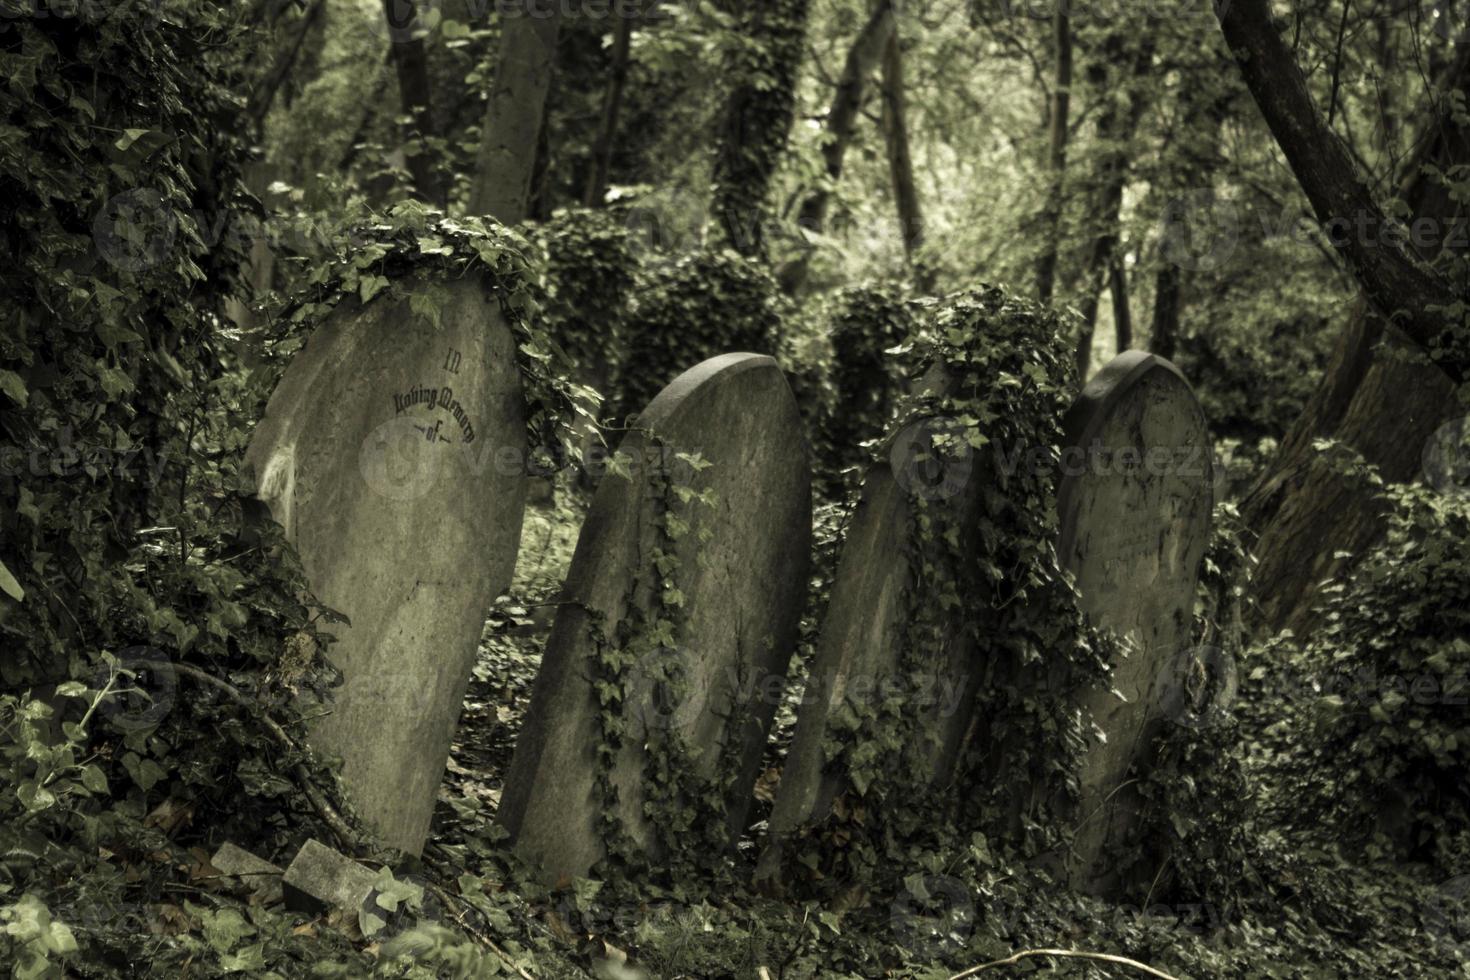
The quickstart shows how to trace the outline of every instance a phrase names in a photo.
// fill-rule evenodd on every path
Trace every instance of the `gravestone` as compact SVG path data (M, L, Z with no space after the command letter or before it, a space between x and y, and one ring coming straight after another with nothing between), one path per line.
M525 433L516 346L493 295L475 279L416 285L440 311L438 324L411 312L408 298L385 293L364 305L350 297L329 314L290 363L253 435L242 473L246 487L265 502L298 552L316 597L351 621L331 628L336 637L327 654L345 675L328 714L313 724L312 744L343 759L343 779L356 807L385 843L413 855L421 852L485 618L495 598L509 583L519 543L524 497Z
M998 478L990 468L994 461L968 447L965 428L949 418L925 418L909 423L890 436L880 457L870 468L848 530L769 823L770 837L756 874L769 882L779 873L785 843L803 827L817 824L828 815L838 794L849 788L848 774L826 757L825 746L840 715L876 711L896 697L920 721L916 729L932 739L906 746L889 761L915 775L917 784L937 784L952 772L970 716L973 697L981 676L975 665L975 645L957 609L942 642L928 642L904 670L904 647L911 614L905 597L911 589L908 542L916 495L952 512L963 549L974 547L974 520L981 490ZM924 384L944 383L935 375Z
M1095 627L1111 631L1124 641L1124 655L1114 666L1111 690L1092 690L1082 702L1107 739L1089 746L1083 761L1076 836L1068 858L1068 878L1077 886L1096 892L1112 892L1122 879L1121 857L1137 827L1140 805L1135 778L1147 770L1149 748L1167 723L1167 700L1175 663L1190 645L1195 591L1200 564L1210 536L1213 503L1211 445L1204 415L1187 381L1168 360L1140 351L1127 351L1108 363L1086 386L1064 419L1065 443L1058 486L1059 560L1075 577L1081 609Z
M624 841L653 861L668 850L670 836L650 802L664 789L651 783L650 768L681 766L719 801L712 812L701 808L695 820L723 829L732 843L743 829L766 738L795 644L805 594L811 532L810 453L788 382L770 357L740 353L711 358L679 376L651 401L618 448L624 471L603 475L581 533L504 787L498 815L520 854L550 881L585 874L610 848L609 816L620 823ZM623 735L610 741L603 712L618 724ZM689 756L671 759L666 750L675 743L688 749ZM698 454L709 466L689 465L679 454Z

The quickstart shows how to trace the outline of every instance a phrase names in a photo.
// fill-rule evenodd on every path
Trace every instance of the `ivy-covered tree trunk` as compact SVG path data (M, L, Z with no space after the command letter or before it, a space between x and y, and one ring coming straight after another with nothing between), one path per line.
M842 174L844 160L864 98L864 92L869 76L894 33L894 13L892 0L878 0L868 19L849 49L827 115L822 152L826 183L818 187L803 201L798 213L798 223L802 229L818 233L823 230L832 195ZM805 250L780 274L782 289L789 294L797 294L805 284L809 269L810 249Z
M469 208L472 213L487 215L509 225L526 218L547 97L550 89L560 23L560 3L530 0L523 6L517 3L502 11L502 29L495 74L486 111Z
M899 228L905 252L918 287L925 292L933 289L933 272L920 257L925 238L925 227L921 204L914 176L908 129L907 96L903 71L902 40L896 30L890 34L884 50L882 65L883 99L882 119L886 150Z
M1059 249L1060 226L1068 137L1068 125L1073 68L1072 37L1068 3L1057 3L1053 18L1055 72L1048 113L1049 143L1047 166L1049 177L1047 197L1042 207L1041 218L1043 250L1037 265L1037 291L1039 300L1044 304L1052 302Z
M714 168L712 210L729 244L744 256L765 258L766 252L764 229L770 183L786 148L794 110L797 75L803 54L810 0L759 0L737 5L725 0L724 7L738 18L739 30L749 43L740 46L730 68L735 85L724 106L719 141Z
M1258 566L1252 580L1261 618L1267 628L1307 630L1317 621L1313 608L1320 582L1343 575L1355 558L1377 542L1384 530L1384 514L1371 488L1325 459L1314 445L1320 439L1334 439L1361 455L1389 482L1407 482L1419 476L1423 448L1430 435L1458 410L1453 382L1423 356L1400 330L1386 324L1366 295L1359 297L1337 342L1322 381L1269 466L1242 501L1242 514L1256 533ZM1437 176L1470 163L1470 135L1446 94L1470 84L1470 43L1461 40L1457 56L1440 81L1441 109L1420 141L1420 153L1406 162L1400 194L1415 221L1427 218L1443 231L1463 220L1464 208L1455 198L1455 187ZM1416 250L1424 261L1435 259L1446 237L1442 233Z

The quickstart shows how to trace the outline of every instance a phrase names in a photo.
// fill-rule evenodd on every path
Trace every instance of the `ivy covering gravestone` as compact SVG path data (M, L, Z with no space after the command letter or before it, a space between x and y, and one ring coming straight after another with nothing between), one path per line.
M810 461L795 403L783 373L770 357L736 352L711 359L677 376L642 412L608 464L580 536L502 794L498 816L520 855L550 881L584 874L605 857L634 867L662 861L721 862L744 828L762 752L793 650L805 594L811 528Z
M757 873L772 887L793 875L866 876L872 868L837 866L886 859L901 865L908 849L896 841L1005 825L1007 802L987 774L996 738L1005 732L1026 748L1005 758L1017 779L1063 779L1075 764L1084 732L1061 703L1009 698L1018 681L1054 655L1075 666L1077 679L1100 675L1099 659L1051 548L1056 519L1051 504L1061 417L1069 399L1065 325L1051 314L996 288L984 287L950 297L903 353L912 355L917 390L903 401L868 475L851 521L770 820L771 838ZM861 847L845 843L857 834L870 843Z
M1139 350L1120 354L1092 378L1066 416L1058 499L1060 561L1075 577L1081 608L1095 627L1116 633L1122 643L1108 684L1091 688L1079 703L1104 737L1089 744L1081 769L1073 839L1066 861L1071 881L1093 891L1114 891L1125 879L1140 826L1139 778L1147 773L1156 739L1165 731L1179 679L1177 663L1188 658L1200 564L1211 536L1212 494L1211 442L1204 415L1187 381L1169 361ZM1150 878L1157 867L1136 872Z
M342 758L342 777L357 808L383 843L415 855L423 845L479 639L492 602L509 583L519 542L528 458L528 436L565 421L576 393L555 378L556 363L538 344L526 314L525 267L514 240L498 230L404 209L373 229L344 270L295 314L306 324L318 323L288 366L253 435L243 473L247 489L264 501L298 552L316 597L342 615L327 654L344 676L328 710L313 726L313 745Z

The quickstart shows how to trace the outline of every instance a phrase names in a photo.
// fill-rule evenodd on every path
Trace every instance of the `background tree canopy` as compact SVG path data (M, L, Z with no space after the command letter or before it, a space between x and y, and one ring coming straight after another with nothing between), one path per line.
M1470 975L1470 501L1465 463L1470 172L1470 5L1460 0L496 0L0 0L0 437L0 966L18 976L934 977L1019 975L1225 977ZM774 355L794 392L815 468L812 574L792 676L806 677L867 469L902 425L934 411L1054 451L1062 410L1097 370L1130 348L1172 359L1197 393L1213 439L1215 520L1188 633L1231 666L1230 687L1211 722L1172 740L1137 789L1150 814L1144 851L1170 855L1155 881L1119 900L1073 892L1036 856L1070 839L1049 806L997 817L1048 779L1067 783L1092 732L1085 716L1015 694L1046 660L1056 694L1100 679L1112 646L1084 622L1056 562L1054 485L1023 480L979 504L994 566L970 567L957 530L921 507L910 528L921 597L974 596L1011 579L1026 608L995 601L996 671L1013 697L979 726L1006 757L939 803L904 782L904 732L883 718L854 719L841 762L859 777L824 828L785 856L783 888L753 886L754 840L650 868L607 860L588 878L539 883L510 852L494 819L506 770L599 470L589 465L680 371L731 350ZM523 389L530 495L514 582L489 616L423 857L378 851L308 732L339 681L328 632L344 618L314 597L293 548L242 484L242 456L276 382L331 311L391 295L436 318L416 284L454 280L482 272L513 332ZM284 865L309 837L327 841L380 873L372 915L302 915L226 882L210 860L227 840ZM749 823L762 832L795 726L795 694L777 712ZM1019 387L927 388L933 370L979 371ZM941 615L917 611L913 630L946 628Z

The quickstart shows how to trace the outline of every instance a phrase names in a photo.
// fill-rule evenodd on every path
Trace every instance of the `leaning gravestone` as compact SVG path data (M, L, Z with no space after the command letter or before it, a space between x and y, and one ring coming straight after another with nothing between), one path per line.
M412 312L407 298L384 294L365 304L346 298L319 326L289 365L252 437L243 474L297 549L316 597L348 618L350 625L337 626L329 656L345 675L329 714L313 725L313 745L343 758L343 778L354 803L385 844L415 855L421 851L484 622L495 597L508 585L518 548L524 500L525 432L515 342L493 294L474 279L416 286L440 312L438 324Z
M1081 771L1076 834L1068 860L1068 878L1077 886L1096 892L1114 891L1123 875L1122 853L1136 834L1140 806L1136 778L1149 764L1148 753L1164 723L1174 661L1189 648L1198 571L1210 535L1212 511L1211 443L1204 415L1188 383L1171 362L1141 351L1128 351L1115 358L1088 383L1064 419L1065 438L1058 489L1059 560L1075 577L1081 609L1095 627L1111 631L1124 641L1125 655L1114 667L1110 691L1093 690L1082 701L1106 739L1088 748Z
M909 543L915 496L952 512L964 552L976 547L974 524L981 493L999 478L993 457L970 449L967 428L948 418L923 418L902 427L887 441L883 457L870 468L846 538L769 825L771 836L756 875L770 881L779 873L785 843L803 827L817 824L829 814L836 796L850 786L853 775L827 756L826 748L841 718L851 719L896 703L917 719L916 739L890 761L916 777L916 785L940 783L952 772L969 722L975 690L980 680L974 641L962 622L966 612L956 607L942 638L930 638L919 651L904 651L912 612L905 603L912 586ZM936 374L924 384L944 384ZM937 603L935 595L917 599Z
M611 849L628 845L652 861L668 850L672 833L658 807L670 780L696 780L713 807L687 799L687 784L673 791L695 811L695 823L732 842L742 832L766 737L794 648L805 593L811 528L810 459L799 415L785 376L770 357L736 352L707 360L670 382L637 419L615 456L630 471L603 476L582 530L503 791L498 817L520 854L550 881L584 874ZM688 463L687 453L710 464Z

